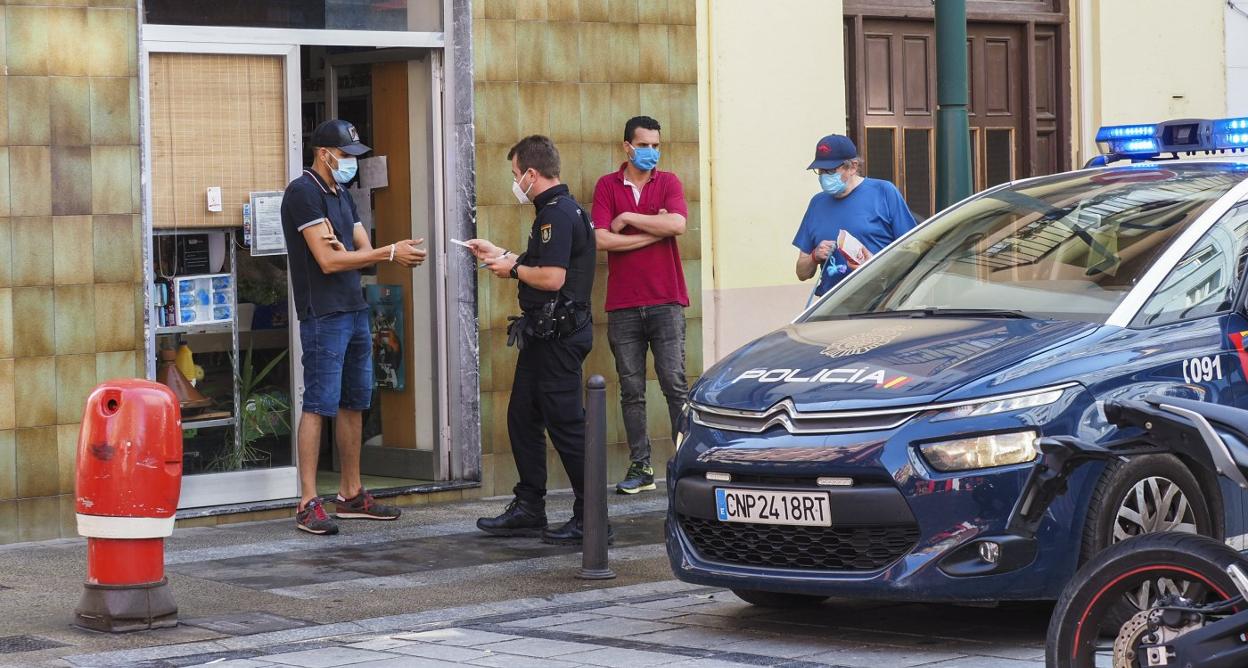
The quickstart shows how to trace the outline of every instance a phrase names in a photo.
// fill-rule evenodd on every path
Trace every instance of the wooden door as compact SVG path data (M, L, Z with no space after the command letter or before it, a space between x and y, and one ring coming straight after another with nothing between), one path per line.
M849 125L866 163L866 175L895 182L915 215L923 219L934 213L936 80L934 24L930 21L864 18L847 21L848 96L852 118ZM974 189L979 190L1018 178L1057 171L1061 165L1058 27L1023 23L972 22L968 24L969 116Z

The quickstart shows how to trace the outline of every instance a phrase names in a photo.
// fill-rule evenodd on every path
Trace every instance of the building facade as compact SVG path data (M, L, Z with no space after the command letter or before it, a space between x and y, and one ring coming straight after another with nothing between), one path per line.
M805 305L811 287L795 280L791 237L818 182L805 169L816 139L833 131L851 134L865 157L869 174L896 182L920 217L934 213L934 33L929 0L786 0L766 9L745 0L280 0L213 3L205 10L166 0L53 0L0 7L3 29L0 129L0 543L74 535L72 498L78 428L85 396L96 383L120 376L163 377L176 366L208 403L185 410L183 525L290 515L295 489L291 433L299 408L298 324L291 319L284 256L271 248L270 198L309 160L306 138L317 121L337 116L353 121L378 158L353 192L377 244L424 237L432 260L415 273L384 266L367 278L385 378L366 428L365 483L410 503L508 494L516 479L504 425L515 351L505 346L505 318L515 310L514 284L484 276L451 240L482 236L519 248L533 212L512 199L505 151L522 135L548 133L561 148L564 175L578 201L589 203L596 178L620 166L624 121L641 113L661 120L664 167L682 177L690 207L688 231L679 240L688 289L688 373L692 379L731 350L791 320ZM975 187L1076 167L1092 156L1095 128L1103 124L1248 113L1242 96L1248 14L1219 0L1187 2L1180 23L1166 0L968 0ZM605 337L605 258L600 258L593 350L585 372L607 377L610 476L622 474L627 458L613 361ZM169 306L169 291L205 275L229 276L220 313ZM651 373L647 396L657 464L671 452L664 401ZM324 479L333 486L334 451L324 444ZM567 484L551 451L552 488Z

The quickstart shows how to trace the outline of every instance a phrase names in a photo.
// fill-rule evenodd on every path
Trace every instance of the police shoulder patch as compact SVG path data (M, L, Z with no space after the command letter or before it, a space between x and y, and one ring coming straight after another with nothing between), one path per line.
M547 243L551 240L552 234L553 229L551 224L545 224L540 227L540 235L542 243Z

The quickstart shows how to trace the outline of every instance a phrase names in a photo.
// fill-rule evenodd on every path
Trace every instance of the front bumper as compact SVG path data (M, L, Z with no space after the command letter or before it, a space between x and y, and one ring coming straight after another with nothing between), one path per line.
M941 482L933 492L930 485L897 486L883 482L843 488L818 487L800 478L759 476L749 482L711 483L701 471L678 476L669 465L669 510L665 540L673 572L680 580L710 586L870 599L922 601L975 601L1055 599L1073 567L1078 544L1061 538L1069 535L1068 527L1049 526L1043 533L1043 541L1020 541L1004 533L1004 521L1027 472L1024 468ZM794 527L718 522L715 510L714 487L829 491L832 499L833 527ZM979 542L996 542L1001 559L995 565L979 559Z

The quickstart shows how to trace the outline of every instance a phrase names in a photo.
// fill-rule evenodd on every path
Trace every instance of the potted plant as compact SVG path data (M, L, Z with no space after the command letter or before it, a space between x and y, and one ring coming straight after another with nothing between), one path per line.
M254 444L263 437L288 435L290 431L290 397L280 389L273 387L262 389L262 384L265 379L288 354L288 350L283 350L257 373L253 364L253 351L249 346L241 370L236 372L241 398L240 416L241 440L240 447L235 448L233 432L227 434L226 448L214 461L211 468L222 471L240 470L248 466L262 463L271 455Z

